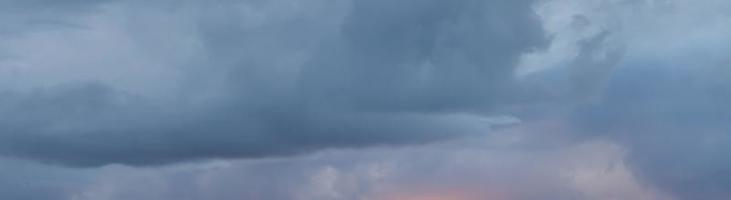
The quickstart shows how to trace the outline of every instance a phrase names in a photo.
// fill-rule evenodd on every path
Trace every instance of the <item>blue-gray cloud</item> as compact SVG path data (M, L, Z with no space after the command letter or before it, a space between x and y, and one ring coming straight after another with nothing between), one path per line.
M579 124L606 137L614 138L631 148L630 161L636 167L638 175L681 195L685 199L703 197L707 199L720 199L727 195L726 188L731 182L731 177L725 175L731 165L723 156L731 150L727 146L731 143L728 122L731 117L731 110L726 104L731 98L731 83L711 77L706 72L721 69L700 65L693 69L676 68L672 70L665 68L670 66L658 66L656 62L646 66L628 64L627 68L621 69L615 74L606 94L604 102L594 105L587 106L579 111L578 119Z
M495 121L486 116L511 113L525 123L527 135L517 134L512 140L546 140L517 147L531 155L543 155L534 150L603 139L627 150L626 166L639 181L679 199L723 199L731 182L728 154L731 91L728 51L728 3L711 0L687 2L683 1L473 0L446 1L430 0L356 0L344 1L250 0L205 2L189 1L0 1L0 154L10 158L4 170L20 172L0 179L1 198L21 199L63 199L81 186L77 171L38 164L27 171L19 170L27 161L70 166L96 167L113 164L154 166L198 160L292 156L326 149L421 144L488 132ZM406 185L425 180L409 171L431 174L441 180L453 180L458 186L488 184L470 177L488 178L466 164L438 171L439 164L459 160L420 160L406 155L398 160L410 169L399 172ZM283 200L298 195L289 190L304 184L273 180L246 192ZM135 193L154 199L197 195L193 192L170 194L147 188L112 184L114 196ZM539 55L537 59L525 74L515 77L516 67L526 54ZM535 193L557 199L580 198L560 186L560 191ZM345 170L358 160L337 157L335 165ZM254 172L275 173L260 169L245 169L247 178L264 179ZM239 198L240 193L221 186L226 198ZM169 190L194 191L198 186L181 184ZM23 186L20 180L32 178L37 170L42 179ZM309 172L284 174L305 181ZM506 174L523 172L524 163L514 169L504 169ZM285 159L287 168L309 168ZM529 182L554 183L556 176ZM345 189L361 196L367 188ZM73 182L68 188L48 179ZM230 181L245 186L262 184L243 181ZM527 185L499 178L506 185ZM450 173L468 168L471 173ZM541 122L558 125L542 127ZM185 184L196 182L183 177Z
M731 180L729 176L730 162L722 156L730 151L728 147L731 142L731 127L728 122L731 117L731 106L727 105L731 98L731 83L727 78L729 74L727 58L718 53L728 51L727 47L716 45L729 40L716 34L726 33L730 30L717 24L725 24L713 15L714 10L728 5L724 3L711 1L690 4L682 1L668 1L657 5L641 4L639 8L652 13L653 18L633 14L637 22L627 22L626 35L632 37L628 54L611 74L607 88L601 91L601 98L596 102L579 106L574 112L573 123L592 136L612 139L629 148L628 161L639 178L672 194L679 199L725 199L729 194L727 189ZM678 22L654 27L655 31L638 28L661 18Z
M87 14L85 20L103 20L103 13L121 10L135 13L122 19L130 21L123 28L137 28L136 16L161 11L165 14L189 16L185 20L159 24L165 26L172 24L192 28L185 32L170 32L169 37L193 37L198 55L187 63L172 67L182 75L178 90L162 90L168 94L138 95L128 88L117 88L114 80L80 81L71 79L60 85L49 85L27 91L9 91L3 94L1 154L73 166L96 166L115 163L144 165L213 158L262 157L297 154L325 148L422 143L489 131L489 121L482 116L515 96L512 91L515 86L512 73L521 54L541 47L545 42L539 20L532 9L532 1L384 1L356 1L326 7L324 1L298 8L295 2L282 1L262 2L239 1L208 3L187 2L150 4L150 8L141 7L141 2L113 2L105 4L78 2L63 4L14 4L17 8L52 9L72 13L96 7L101 14ZM154 41L145 39L149 32L130 30L131 42L149 42L132 44L141 46L141 50L157 48ZM118 68L114 69L134 77L147 71L127 72ZM252 9L262 9L262 16L246 13ZM71 22L84 23L71 17L66 17ZM301 14L289 13L287 9L298 10ZM110 63L110 67L128 67ZM115 48L110 45L95 48ZM108 67L96 66L87 69Z

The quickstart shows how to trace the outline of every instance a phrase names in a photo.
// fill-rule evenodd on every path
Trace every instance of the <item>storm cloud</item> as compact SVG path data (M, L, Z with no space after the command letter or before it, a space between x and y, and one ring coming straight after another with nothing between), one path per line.
M727 199L731 185L731 162L724 156L731 152L731 87L728 52L731 39L730 3L720 0L325 0L128 1L48 0L14 1L0 1L0 171L0 198L15 199L364 199L373 200L442 198L531 200L536 199L671 199Z
M92 166L116 163L142 165L211 158L260 157L295 154L326 148L419 143L489 132L491 110L515 98L513 73L520 54L539 49L546 41L531 1L365 1L339 2L317 1L301 6L296 1L235 1L206 4L194 2L158 2L144 6L138 1L97 3L73 2L61 4L25 3L10 6L27 9L48 9L65 24L76 24L74 29L46 28L63 33L20 33L19 45L34 42L34 34L44 35L37 40L55 40L59 52L40 52L45 58L33 54L33 46L7 60L11 68L16 64L21 77L16 79L25 87L4 92L1 152L6 155L68 165ZM54 39L65 34L81 43L75 48ZM93 43L96 38L103 42L119 43L119 47ZM59 72L35 71L23 67L52 69ZM158 48L164 48L165 52L152 52Z

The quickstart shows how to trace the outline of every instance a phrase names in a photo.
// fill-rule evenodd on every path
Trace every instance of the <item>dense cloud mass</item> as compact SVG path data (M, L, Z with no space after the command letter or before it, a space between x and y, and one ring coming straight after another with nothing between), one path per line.
M307 5L291 1L242 1L210 4L192 2L178 3L158 2L145 9L142 2L117 2L95 5L83 2L64 4L22 4L17 7L48 8L65 23L82 23L67 15L75 9L89 10L85 20L102 20L98 26L69 30L52 30L70 34L126 41L121 48L97 44L60 53L69 55L48 55L61 62L49 63L40 57L36 60L8 59L28 65L47 64L62 71L49 77L60 85L42 84L27 91L13 91L5 93L2 145L1 152L8 155L70 165L90 166L117 163L140 165L219 157L260 157L292 154L325 148L426 142L463 135L488 132L490 123L485 116L492 107L511 98L512 72L520 54L538 48L544 41L541 26L528 1L365 1L339 2L317 1ZM95 58L73 58L98 49L110 52ZM118 20L124 21L112 32L94 33ZM69 66L88 60L95 66ZM122 64L108 62L118 60L129 65L143 65L129 68ZM157 48L169 52L140 52ZM190 58L176 58L176 50ZM95 42L88 38L78 38L79 42ZM161 29L147 17L160 21ZM181 50L163 45L182 45ZM156 30L170 35L154 36ZM154 41L165 37L175 41ZM55 33L43 37L58 37Z
M728 52L731 32L731 4L722 0L315 0L309 1L285 0L170 1L0 0L0 171L0 199L265 199L464 200L629 199L648 200L725 199L731 195L731 161L724 157L731 152L731 87Z

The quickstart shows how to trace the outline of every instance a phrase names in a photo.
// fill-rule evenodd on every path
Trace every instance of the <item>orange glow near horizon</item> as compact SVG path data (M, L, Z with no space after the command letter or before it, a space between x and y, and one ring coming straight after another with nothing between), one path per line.
M478 200L476 199L469 198L462 196L458 195L446 194L441 194L437 195L413 195L393 196L383 200Z
M493 197L489 196L484 193L465 190L430 190L428 191L399 193L386 196L385 198L379 198L382 200L498 200Z

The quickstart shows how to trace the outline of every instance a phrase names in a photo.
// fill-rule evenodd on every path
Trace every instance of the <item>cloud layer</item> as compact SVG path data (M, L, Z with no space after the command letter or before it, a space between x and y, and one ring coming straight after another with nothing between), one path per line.
M10 5L18 8L51 9L49 16L40 15L38 20L61 18L54 24L76 24L70 28L48 27L49 31L17 32L15 57L6 60L19 77L14 79L19 87L4 93L1 152L6 155L68 165L93 166L115 163L142 165L211 158L260 157L295 154L324 148L417 143L487 132L490 124L485 116L496 106L515 98L513 72L521 54L539 48L544 42L541 26L530 1L357 1L332 4L324 0L302 5L296 1L276 1L238 1L209 4L160 2L145 4L136 1L103 3L77 2L56 5L47 3ZM46 52L45 47L61 51ZM60 37L70 37L70 43Z
M419 199L439 197L457 199L726 199L729 195L731 162L726 158L731 142L731 88L728 52L731 4L721 0L684 1L680 0L456 0L314 0L151 1L32 0L34 1L0 1L0 170L13 172L0 176L0 198L25 199Z

